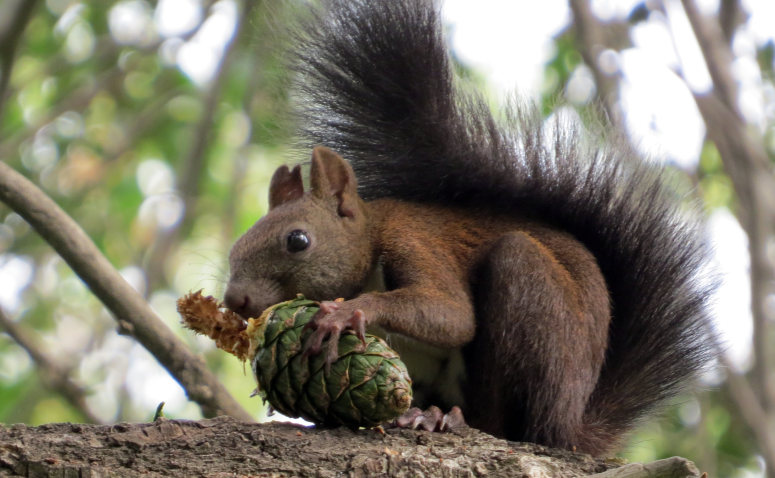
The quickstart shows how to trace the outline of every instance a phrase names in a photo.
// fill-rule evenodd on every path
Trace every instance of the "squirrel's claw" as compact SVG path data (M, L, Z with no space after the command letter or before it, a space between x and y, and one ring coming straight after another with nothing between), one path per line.
M349 320L349 325L351 329L355 331L356 335L361 341L364 346L366 345L366 339L365 335L366 327L365 313L360 309L356 309Z
M323 340L325 339L325 335L318 333L316 328L312 325L312 321L305 325L304 330L309 328L315 330L307 339L303 347L302 354L303 357L307 357L319 354L321 350Z
M448 413L443 416L441 428L442 431L448 430L452 430L463 427L467 426L466 422L461 409L457 406L453 406Z
M401 428L421 429L427 431L437 431L442 432L460 428L467 425L463 416L462 410L458 406L454 406L447 414L443 414L437 406L432 406L424 411L416 407L411 408L406 412L395 420L392 425Z
M338 357L338 344L339 338L344 330L352 330L365 346L366 340L365 336L366 322L365 313L360 309L348 310L345 302L333 302L328 301L320 303L320 309L304 328L314 330L307 339L303 351L304 356L316 355L321 352L324 340L328 340L326 347L326 370Z
M308 323L304 326L303 330L311 329L314 331L308 338L303 348L303 356L306 357L319 354L322 349L322 344L328 337L332 337L334 330L328 327L320 329L320 322L322 318L338 310L340 303L329 301L319 303L319 310ZM336 357L337 349L336 345L337 341L331 341L334 345L334 360ZM331 354L329 349L327 356L327 366L330 362L329 359ZM336 333L337 340L340 332ZM328 349L332 348L330 343Z

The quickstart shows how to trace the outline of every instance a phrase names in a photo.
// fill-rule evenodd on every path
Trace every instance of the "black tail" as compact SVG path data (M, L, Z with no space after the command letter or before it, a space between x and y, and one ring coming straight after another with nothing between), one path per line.
M364 198L393 197L417 201L451 203L504 210L529 211L576 236L594 253L609 285L613 306L610 344L603 372L585 415L589 440L610 441L659 403L675 394L709 358L712 342L708 329L707 299L713 287L700 282L707 256L696 221L683 217L681 203L656 168L639 161L624 145L604 146L589 143L571 126L558 123L548 127L531 109L513 112L505 123L496 121L482 98L456 86L436 6L426 0L330 0L327 11L305 25L298 48L303 136L310 144L327 144L353 162Z

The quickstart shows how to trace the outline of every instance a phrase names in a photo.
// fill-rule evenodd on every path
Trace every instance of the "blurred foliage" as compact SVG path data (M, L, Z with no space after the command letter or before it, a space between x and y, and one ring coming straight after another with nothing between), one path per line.
M555 43L555 55L547 62L544 72L544 81L541 102L543 108L542 112L546 115L550 113L560 98L573 73L582 64L582 59L575 42L575 36L572 31L567 31L557 37Z
M41 187L82 226L115 267L140 290L168 325L202 355L235 396L252 414L265 413L260 400L248 397L255 385L243 365L180 327L173 303L180 294L202 288L215 295L222 294L227 276L226 258L231 242L266 211L268 182L275 167L289 158L290 128L284 121L289 106L288 77L278 52L286 41L281 28L293 14L284 2L195 1L202 16L186 31L161 37L154 27L154 3L143 0L91 2L41 0L26 29L16 57L0 126L0 157ZM179 388L140 346L117 334L115 323L82 283L20 217L0 205L0 303L14 322L35 333L40 349L68 371L88 392L88 405L105 422L150 420L158 403L165 400L165 416L198 418L199 408L185 401ZM718 390L685 397L669 410L664 420L649 422L633 436L624 455L633 460L650 460L675 455L689 456L712 476L744 476L761 468L752 436L739 422L725 393ZM0 423L25 422L84 421L84 415L46 385L31 358L8 336L0 333ZM546 65L541 101L547 115L562 101L568 82L583 66L575 36L569 30L556 38L554 55ZM694 182L709 210L734 206L734 193L715 147L705 144ZM174 59L199 41L198 56L226 47L229 51L215 78L202 80ZM232 44L213 46L210 23L232 7L243 29ZM773 44L758 53L764 75L772 82ZM456 70L478 86L486 83L481 74L456 60ZM193 191L196 199L185 209L182 191ZM189 165L200 156L205 167L191 173ZM573 105L584 111L588 104ZM10 12L12 1L1 12Z
M240 18L244 6L228 2L202 4L200 20L190 31L164 38L154 31L154 5L145 1L89 2L48 0L39 4L25 31L12 72L9 96L0 125L0 157L39 185L82 226L110 261L142 292L169 326L206 357L210 366L248 410L262 414L261 400L247 398L254 386L242 365L179 327L173 300L184 291L201 288L221 294L227 277L226 252L235 238L265 212L268 180L277 164L285 161L288 128L281 123L287 105L285 72L276 51L283 39L267 21L284 23L285 10L254 1L249 18ZM198 406L186 403L179 388L142 348L116 333L114 321L74 274L17 215L0 205L0 242L2 246L0 286L21 292L19 303L4 303L6 313L26 329L35 331L42 351L64 366L91 393L87 401L104 421L148 420L158 402L165 400L167 416L199 416ZM45 387L30 359L9 337L0 334L0 422L83 421L83 415ZM244 27L231 46L233 53L220 68L223 79L195 82L170 58L188 43L205 42L209 21L232 6ZM194 175L198 195L192 209L183 212L180 192L189 157L203 155L205 167ZM144 274L160 245L182 224L188 226L167 249L152 291ZM228 46L211 39L198 53ZM195 138L203 129L209 131L200 152ZM206 104L211 94L216 96L211 111Z

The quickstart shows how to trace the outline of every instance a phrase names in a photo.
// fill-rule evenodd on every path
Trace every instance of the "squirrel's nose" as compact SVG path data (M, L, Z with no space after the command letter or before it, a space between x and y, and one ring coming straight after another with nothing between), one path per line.
M235 287L230 284L227 288L224 297L224 304L231 310L243 316L249 311L250 299L247 293L240 287Z
M231 310L246 319L259 317L262 312L268 307L284 299L279 285L274 281L259 278L248 281L231 280L228 284L224 296L224 304Z

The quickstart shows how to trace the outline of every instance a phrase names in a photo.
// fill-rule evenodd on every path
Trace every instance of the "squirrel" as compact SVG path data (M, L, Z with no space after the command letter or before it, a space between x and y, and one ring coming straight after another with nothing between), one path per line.
M658 167L639 159L623 144L606 145L559 121L550 126L531 107L512 110L503 121L496 119L482 96L458 86L436 3L424 0L329 0L300 27L294 40L293 69L298 79L298 108L304 145L315 145L306 190L300 166L277 168L269 187L269 212L234 243L229 256L231 272L224 299L226 306L245 317L257 316L265 307L301 293L316 300L346 299L342 302L322 302L307 344L307 353L335 356L339 334L377 326L411 343L417 363L441 357L429 378L431 387L417 405L460 405L466 423L493 435L600 455L611 451L637 422L678 392L712 357L708 302L713 287L703 280L709 253L701 234L701 221L692 218ZM413 412L413 423L432 429L458 420L455 407L449 414ZM382 290L369 290L375 277L383 282Z

